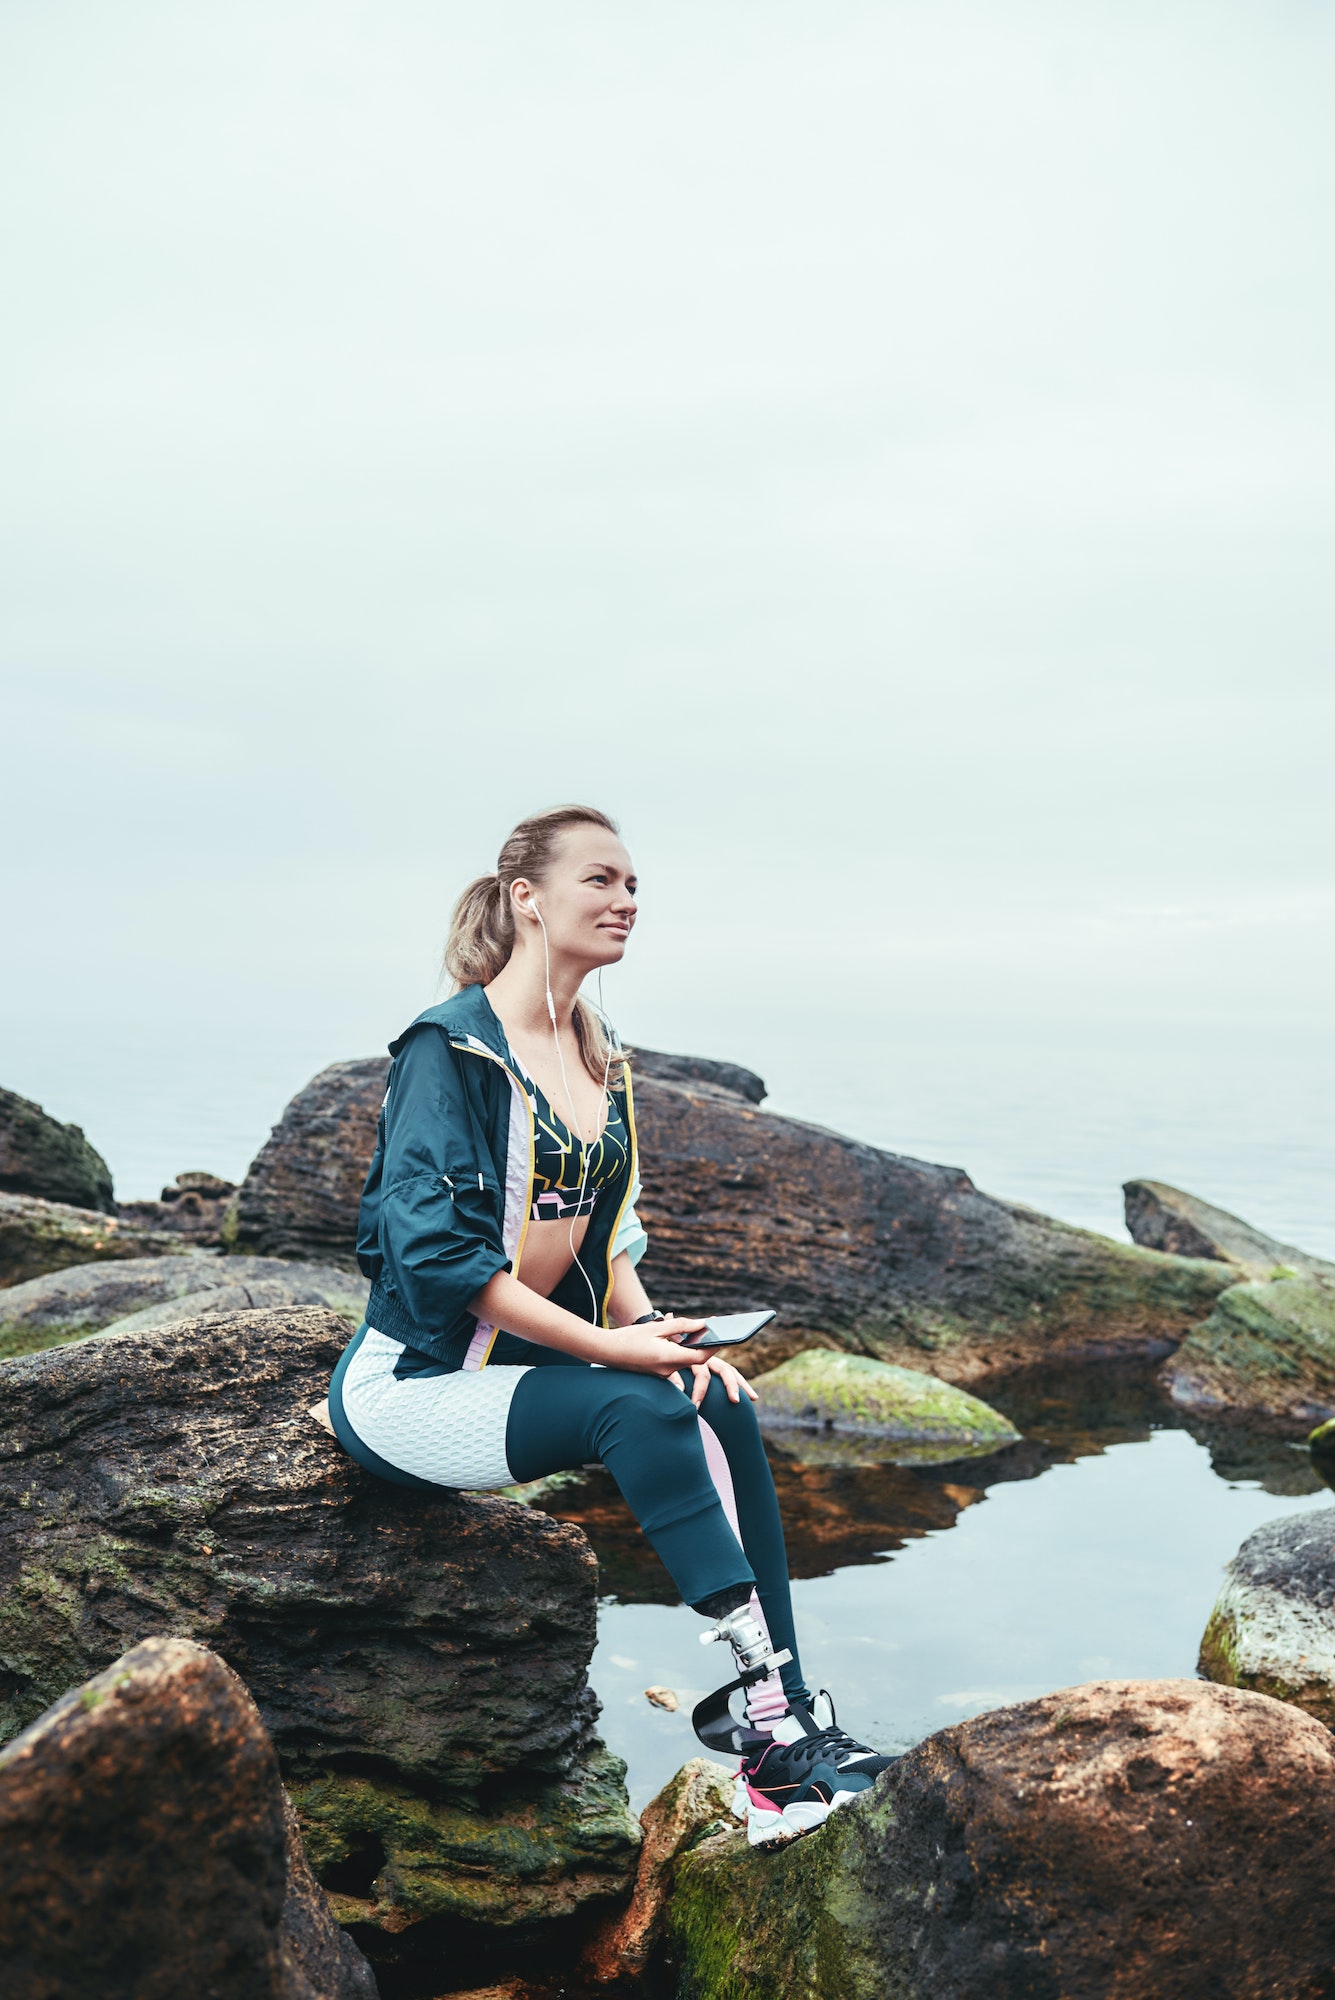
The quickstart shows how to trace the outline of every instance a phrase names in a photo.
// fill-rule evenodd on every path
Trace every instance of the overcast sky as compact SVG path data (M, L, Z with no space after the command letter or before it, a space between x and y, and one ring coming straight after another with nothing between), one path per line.
M573 796L617 812L643 879L643 925L607 1001L632 1037L765 1062L780 1101L817 1115L847 1057L940 1032L1023 1030L1034 1084L1053 1046L1217 1045L1199 1089L1202 1119L1266 1048L1319 1067L1332 1010L1335 429L1335 15L1312 0L875 0L875 4L308 4L16 4L0 30L3 793L5 955L0 1080L87 1124L129 1194L187 1164L240 1168L291 1090L328 1059L375 1050L430 998L448 903L524 811ZM1307 1098L1316 1140L1331 1129L1331 1068ZM891 1101L860 1129L905 1144Z

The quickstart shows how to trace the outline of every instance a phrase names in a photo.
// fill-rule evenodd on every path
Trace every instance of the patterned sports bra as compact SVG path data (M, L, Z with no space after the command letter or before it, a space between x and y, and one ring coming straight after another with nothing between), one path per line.
M538 1085L524 1072L534 1103L534 1168L532 1221L563 1220L592 1214L599 1192L625 1169L629 1153L629 1136L616 1097L609 1092L606 1125L587 1150L558 1114Z

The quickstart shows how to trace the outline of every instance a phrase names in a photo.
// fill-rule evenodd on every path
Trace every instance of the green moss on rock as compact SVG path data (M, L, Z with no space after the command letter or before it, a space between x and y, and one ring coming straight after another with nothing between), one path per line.
M1237 1410L1276 1418L1290 1425L1307 1427L1314 1418L1335 1415L1335 1281L1310 1273L1234 1285L1220 1296L1206 1321L1191 1330L1163 1371L1175 1401L1188 1408Z
M496 1791L478 1801L431 1799L390 1779L338 1772L289 1787L313 1871L337 1891L360 1856L372 1855L381 1863L356 1902L355 1919L393 1933L425 1919L448 1919L500 1930L517 1929L623 1895L633 1873L641 1832L627 1806L622 1761L600 1746L567 1782L528 1781L521 1792Z
M886 1441L906 1447L934 1447L946 1451L991 1451L1016 1441L1019 1435L1009 1421L976 1397L931 1375L864 1356L809 1349L752 1381L759 1398L758 1415L763 1428L778 1434L818 1433L822 1445L835 1447L836 1455L857 1454L870 1441ZM789 1447L809 1458L814 1441Z

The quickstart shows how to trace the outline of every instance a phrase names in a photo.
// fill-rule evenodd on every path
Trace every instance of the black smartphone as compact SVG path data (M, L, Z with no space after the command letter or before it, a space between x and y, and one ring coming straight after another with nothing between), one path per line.
M717 1316L706 1321L705 1329L700 1333L684 1337L679 1344L687 1350L715 1349L740 1344L749 1339L775 1319L777 1313L773 1310Z

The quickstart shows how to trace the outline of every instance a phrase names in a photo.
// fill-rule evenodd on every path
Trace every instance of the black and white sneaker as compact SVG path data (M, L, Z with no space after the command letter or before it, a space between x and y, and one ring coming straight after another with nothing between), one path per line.
M832 1700L823 1689L809 1709L797 1703L775 1724L770 1743L743 1758L732 1802L735 1815L746 1823L750 1845L761 1845L790 1839L821 1824L830 1813L873 1785L876 1777L899 1759L873 1751L838 1727Z

